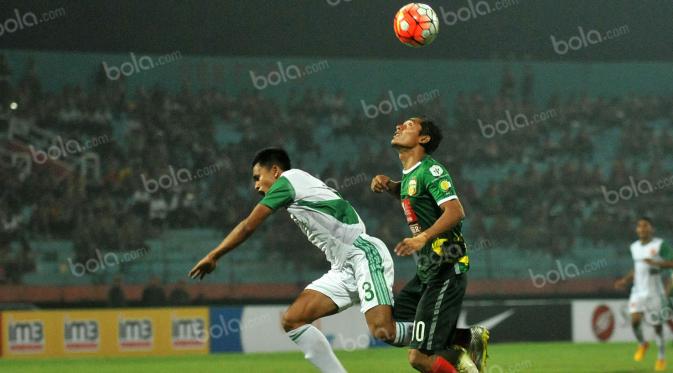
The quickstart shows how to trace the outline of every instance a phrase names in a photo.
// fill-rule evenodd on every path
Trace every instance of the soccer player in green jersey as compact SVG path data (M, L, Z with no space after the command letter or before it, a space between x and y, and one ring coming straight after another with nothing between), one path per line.
M392 287L394 274L393 261L385 244L375 237L367 235L364 223L349 202L341 197L339 193L308 173L292 167L287 153L283 149L270 148L259 151L252 163L252 173L255 184L255 190L264 196L248 216L235 227L220 244L195 265L189 273L190 277L200 279L214 270L218 259L240 245L276 210L285 208L292 219L312 243L324 253L332 268L327 273L307 286L283 315L282 325L288 336L304 353L306 358L323 372L337 373L346 371L334 354L326 337L311 324L315 320L342 311L358 302L373 336L385 342L400 347L410 345L413 324L409 321L395 322L392 316Z
M398 256L414 255L417 260L417 274L395 298L394 315L395 320L414 320L414 325L410 347L409 362L417 370L423 372L454 372L459 360L459 354L454 345L469 347L472 358L480 372L485 370L486 348L489 336L489 331L482 327L474 327L470 330L456 328L467 283L469 260L466 254L466 245L461 232L462 221L465 215L451 177L445 168L429 155L439 146L442 138L441 131L432 121L424 118L412 118L397 126L391 144L398 152L403 168L402 180L397 182L384 175L378 175L372 180L371 189L378 193L386 191L400 200L405 217L413 236L403 240L394 248Z

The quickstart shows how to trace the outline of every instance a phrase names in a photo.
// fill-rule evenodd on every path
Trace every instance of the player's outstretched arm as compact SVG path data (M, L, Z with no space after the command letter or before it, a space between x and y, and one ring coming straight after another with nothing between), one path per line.
M627 286L633 281L634 275L634 271L632 270L625 276L617 280L614 285L616 289L623 289Z
M673 260L662 260L644 259L645 262L649 265L661 268L673 268Z
M400 199L400 192L401 182L392 181L389 176L381 175L377 175L372 179L371 186L371 190L376 193L381 193L385 191L389 193L398 199Z
M253 210L248 217L241 221L224 239L220 244L195 265L189 273L189 276L194 279L201 279L207 274L211 272L215 269L217 260L224 255L238 246L251 236L258 226L262 224L265 219L272 214L273 210L263 204L258 204Z
M396 255L405 256L410 255L419 250L429 241L443 233L449 231L461 221L465 216L463 207L458 198L441 203L440 208L444 211L437 221L433 225L413 238L407 238L401 241L395 248Z

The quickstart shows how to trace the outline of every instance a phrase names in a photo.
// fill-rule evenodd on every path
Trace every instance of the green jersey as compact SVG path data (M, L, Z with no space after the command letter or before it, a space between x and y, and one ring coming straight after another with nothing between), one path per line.
M458 198L451 177L445 168L427 154L422 160L409 169L403 171L403 176L400 190L402 207L408 224L414 237L433 225L442 214L441 204L447 201ZM440 272L444 265L454 266L457 273L467 272L469 265L469 260L466 255L466 246L461 232L462 222L460 222L449 231L443 233L429 242L418 252L417 273L422 282L426 283Z

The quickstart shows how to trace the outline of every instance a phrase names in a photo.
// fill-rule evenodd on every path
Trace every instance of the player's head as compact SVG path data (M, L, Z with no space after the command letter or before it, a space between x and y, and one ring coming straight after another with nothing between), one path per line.
M642 216L637 221L636 228L636 232L639 239L643 240L647 240L651 239L654 233L654 226L652 220L648 217Z
M397 125L395 133L391 141L392 146L399 149L412 149L416 147L421 147L426 154L430 154L436 150L441 142L442 138L441 130L435 124L432 120L424 117L412 117L402 123Z
M252 162L252 171L255 190L264 195L281 175L283 171L291 169L291 163L288 155L286 151L280 148L267 148L258 152L255 156Z

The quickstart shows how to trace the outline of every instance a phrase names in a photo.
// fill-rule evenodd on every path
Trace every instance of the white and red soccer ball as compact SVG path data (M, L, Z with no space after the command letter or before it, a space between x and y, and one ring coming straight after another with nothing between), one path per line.
M399 40L407 46L416 47L420 47L431 44L436 37L439 31L439 24L437 15L433 9L428 5L420 3L411 3L402 7L395 16L394 23L394 28L395 34Z

